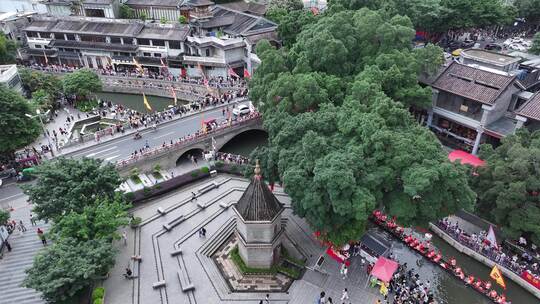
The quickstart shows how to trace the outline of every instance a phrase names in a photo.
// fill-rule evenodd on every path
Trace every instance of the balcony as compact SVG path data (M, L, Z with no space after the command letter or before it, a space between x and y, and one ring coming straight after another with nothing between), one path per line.
M201 46L206 44L210 44L215 45L222 47L232 46L236 44L243 45L244 45L244 40L241 38L226 38L226 39L214 37L215 36L195 37L191 37L187 36L187 41L191 43L195 43Z
M184 63L189 64L200 64L212 66L222 66L226 65L225 59L221 57L212 57L192 56L184 55L183 58Z

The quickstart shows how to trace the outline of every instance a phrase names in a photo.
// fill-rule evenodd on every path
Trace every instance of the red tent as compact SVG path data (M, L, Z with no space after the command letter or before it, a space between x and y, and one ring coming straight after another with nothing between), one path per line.
M452 162L455 162L456 160L460 160L462 165L463 164L469 164L475 167L484 166L486 162L482 160L476 156L461 150L454 150L448 155L448 159Z
M398 268L398 263L392 260L387 259L383 257L379 257L379 258L376 262L370 274L383 281L384 282L389 282L392 278L393 274L395 273Z

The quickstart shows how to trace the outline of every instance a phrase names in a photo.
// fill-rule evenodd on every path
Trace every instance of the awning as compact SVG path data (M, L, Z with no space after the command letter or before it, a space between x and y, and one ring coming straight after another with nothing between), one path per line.
M384 282L389 282L392 278L393 274L395 273L398 268L398 263L392 260L387 259L383 257L380 257L376 262L370 274L375 277Z
M474 167L483 166L485 165L485 161L482 160L476 156L461 150L454 150L448 155L448 159L452 162L455 162L456 160L460 160L461 164L468 164L474 166Z

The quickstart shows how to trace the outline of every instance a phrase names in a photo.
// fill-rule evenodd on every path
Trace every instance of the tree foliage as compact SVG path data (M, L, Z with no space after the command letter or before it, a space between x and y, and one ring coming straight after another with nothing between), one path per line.
M4 85L0 85L0 129L2 130L0 133L0 153L10 153L17 149L24 147L35 140L38 136L40 132L40 128L36 119L28 117L25 114L33 114L29 103L17 92L8 88Z
M72 238L67 238L59 240L38 253L34 260L33 266L26 271L27 275L23 283L25 287L31 288L41 292L46 300L51 303L60 303L74 297L83 289L93 285L93 280L101 276L105 275L114 264L114 258L116 250L109 241L103 239L91 240L80 242Z
M26 68L19 68L19 73L24 89L33 94L33 93L41 90L52 98L56 99L59 98L62 92L62 83L59 77L51 74L33 70Z
M95 93L101 91L102 87L101 81L99 77L93 70L87 69L82 69L67 75L62 79L64 92L67 94L72 94L82 98L86 98Z
M519 17L525 18L527 22L532 23L538 23L540 20L540 0L514 0L514 5L517 9Z
M120 5L120 18L123 19L134 19L136 18L135 14L135 10L127 5L123 3L121 4Z
M70 212L62 216L60 220L56 222L52 230L59 238L73 237L79 241L86 241L94 239L107 239L111 240L119 237L117 234L118 227L127 225L128 221L127 210L129 206L123 199L121 195L117 195L113 198L97 198L95 202L91 205L85 206L81 212Z
M529 50L529 52L533 54L540 55L540 32L538 32L534 35L533 40L533 42L531 47Z
M0 209L0 226L4 225L6 224L10 217L10 213L9 211L4 209Z
M501 25L511 23L517 12L514 7L506 4L503 0L409 0L405 1L397 0L337 0L330 2L330 11L338 11L342 9L347 9L356 10L364 7L373 10L379 10L384 16L391 16L397 13L408 16L412 21L416 29L431 32L444 32L450 29L457 29L475 27L482 27L492 25ZM525 1L539 1L537 0L522 0Z
M102 165L102 160L96 159L85 158L77 160L62 158L53 161L44 163L37 168L35 174L38 178L36 184L25 186L24 191L29 197L34 206L34 211L40 219L50 219L56 221L65 213L72 212L83 213L85 206L93 206L97 198L113 198L115 189L120 185L120 177L112 164Z
M480 155L486 162L486 166L478 168L478 175L471 176L471 183L478 196L478 202L477 209L478 213L488 217L501 227L506 236L517 238L521 235L524 235L536 243L540 243L540 131L531 133L520 129L516 134L504 138L501 145L495 149L488 145L482 145Z
M0 64L4 65L5 64L11 64L15 63L16 55L17 45L14 41L9 39L2 33L1 35L0 33Z
M366 227L368 216L376 208L384 208L406 224L423 223L449 214L461 208L471 209L475 198L467 184L466 169L448 162L440 144L432 133L414 122L407 109L411 106L425 106L431 103L430 92L417 84L417 77L422 73L433 73L442 62L442 51L434 45L422 50L412 50L410 42L415 33L409 18L397 15L388 17L385 13L362 8L356 11L341 10L318 18L316 22L299 33L294 44L288 49L275 50L266 42L259 42L257 52L262 61L250 83L252 99L264 114L264 124L269 133L270 147L255 151L253 156L260 158L264 174L271 180L282 180L287 193L291 196L295 213L306 218L315 229L321 231L332 241L339 244L359 237Z

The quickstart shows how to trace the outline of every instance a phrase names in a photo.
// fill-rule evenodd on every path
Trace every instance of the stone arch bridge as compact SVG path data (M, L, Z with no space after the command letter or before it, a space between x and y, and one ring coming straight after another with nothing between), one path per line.
M248 131L255 130L265 131L262 125L262 117L258 114L257 116L246 118L231 125L219 127L215 130L195 137L187 140L163 147L159 147L145 153L140 157L121 160L116 163L116 167L121 176L128 176L131 171L136 168L141 172L147 172L152 171L155 166L159 165L164 169L172 168L176 166L176 161L187 152L194 150L212 150L213 145L218 150L220 149L232 139L238 135Z

